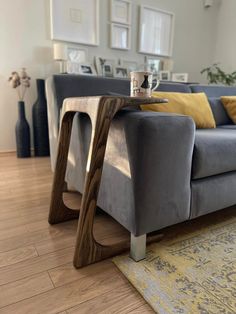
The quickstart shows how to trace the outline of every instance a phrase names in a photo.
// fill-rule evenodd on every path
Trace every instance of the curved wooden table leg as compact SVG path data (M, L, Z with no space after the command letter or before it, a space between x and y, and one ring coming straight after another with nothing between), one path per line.
M53 224L77 218L79 217L79 212L71 209L67 207L64 203L63 198L63 193L65 190L65 177L67 162L70 141L73 118L75 114L74 112L69 112L65 114L63 119L60 132L58 150L55 170L53 184L52 188L51 201L49 215L48 220L50 224Z
M136 106L142 104L149 104L167 101L154 98L114 97L106 96L94 97L74 98L66 99L63 104L63 114L57 158L49 217L49 221L51 224L79 217L78 213L68 208L64 205L62 197L67 161L72 126L74 114L77 112L87 113L90 117L92 124L92 132L88 159L87 161L85 183L80 211L76 240L76 246L74 256L74 266L78 268L101 260L115 255L129 248L130 244L128 241L109 246L105 246L100 244L94 239L93 232L94 217L96 212L97 200L101 179L103 165L108 135L111 122L115 114L124 107L129 106ZM160 238L159 234L149 239L148 242L154 241Z

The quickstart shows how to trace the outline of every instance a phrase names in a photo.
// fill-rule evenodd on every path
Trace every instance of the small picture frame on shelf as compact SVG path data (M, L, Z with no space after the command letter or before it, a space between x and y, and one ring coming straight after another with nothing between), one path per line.
M102 76L109 77L113 77L113 70L116 64L116 60L114 59L108 59L96 56L95 59L95 64L97 72L97 74Z
M127 68L128 72L128 74L133 71L137 71L138 69L138 63L136 61L122 60L120 62L120 66L125 67L123 68Z
M85 75L89 75L96 76L97 74L93 65L89 63L80 63L79 66L79 74Z
M144 61L147 68L147 71L149 71L155 74L156 74L160 71L162 70L162 63L161 59L155 57L145 56Z
M172 81L176 82L180 82L184 83L188 82L188 73L172 73Z
M131 34L130 36L131 31L130 26L112 23L111 26L111 39L110 37L111 43L111 48L116 49L125 50L129 50L131 45Z
M161 81L170 81L170 71L160 71L159 73L159 77Z
M111 21L117 23L125 24L130 25L131 23L131 2L127 0L111 0Z
M116 66L114 69L114 77L119 78L128 78L128 69L125 67L120 66Z
M71 46L67 46L67 60L71 62L82 63L87 62L88 56L88 50L85 48Z

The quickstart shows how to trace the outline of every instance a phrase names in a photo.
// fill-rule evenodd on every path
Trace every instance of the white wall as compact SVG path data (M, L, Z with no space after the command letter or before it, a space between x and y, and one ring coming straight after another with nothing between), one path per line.
M236 20L235 16L236 10L236 0L228 0L226 1L222 1L220 6L217 27L217 37L214 56L214 61L221 63L222 69L228 72L236 71L236 59L235 55L236 49L236 39L235 35L236 25Z
M18 70L22 67L26 67L32 79L32 86L26 96L27 119L31 122L31 111L32 105L36 99L35 78L47 78L51 73L55 73L59 70L52 60L52 43L50 39L49 20L49 0L0 0L0 113L0 124L1 128L0 139L0 151L15 150L15 138L14 129L17 118L17 99L15 91L9 87L7 80L12 70ZM100 0L100 47L89 47L89 59L93 60L94 55L117 58L122 58L128 60L136 60L140 63L144 63L144 55L137 54L138 24L138 5L145 4L174 12L176 17L173 55L174 63L174 71L181 72L189 72L191 81L201 81L200 71L203 67L212 63L213 57L212 47L216 40L215 24L218 12L218 4L207 10L203 8L203 2L198 0L133 0L132 29L132 49L127 52L109 49L109 0Z

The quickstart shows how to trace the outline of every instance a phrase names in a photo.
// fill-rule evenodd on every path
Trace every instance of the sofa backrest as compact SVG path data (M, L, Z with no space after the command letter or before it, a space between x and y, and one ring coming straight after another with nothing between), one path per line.
M122 95L130 95L130 81L127 79L109 78L94 76L63 74L59 75L54 75L53 78L55 92L58 109L60 109L62 105L65 98L73 97L92 96L109 95L113 94ZM186 85L182 84L168 83L161 82L157 90L164 91L168 91L188 93L191 92L190 88Z
M236 95L236 87L223 86L215 85L190 85L189 87L193 93L198 93L203 92L207 95L216 123L216 125L219 125L232 124L232 121L227 114L222 103L220 99L221 96L232 96Z
M128 80L111 78L99 77L94 76L76 75L65 74L63 75L55 75L53 76L55 92L58 108L59 110L62 105L65 98L74 97L92 96L96 96L105 95L110 92L116 93L118 94L129 95L130 89Z
M160 83L156 91L171 92L189 93L191 93L191 90L187 84L175 83L160 82Z

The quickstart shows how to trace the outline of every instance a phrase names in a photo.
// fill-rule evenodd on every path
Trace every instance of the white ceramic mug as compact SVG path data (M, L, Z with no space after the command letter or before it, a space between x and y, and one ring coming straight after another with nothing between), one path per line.
M131 80L130 87L130 96L133 97L151 97L152 91L157 88L159 84L159 80L158 79L154 87L152 87L153 83L153 76L152 72L143 71L145 72L138 71L135 71L130 73Z

